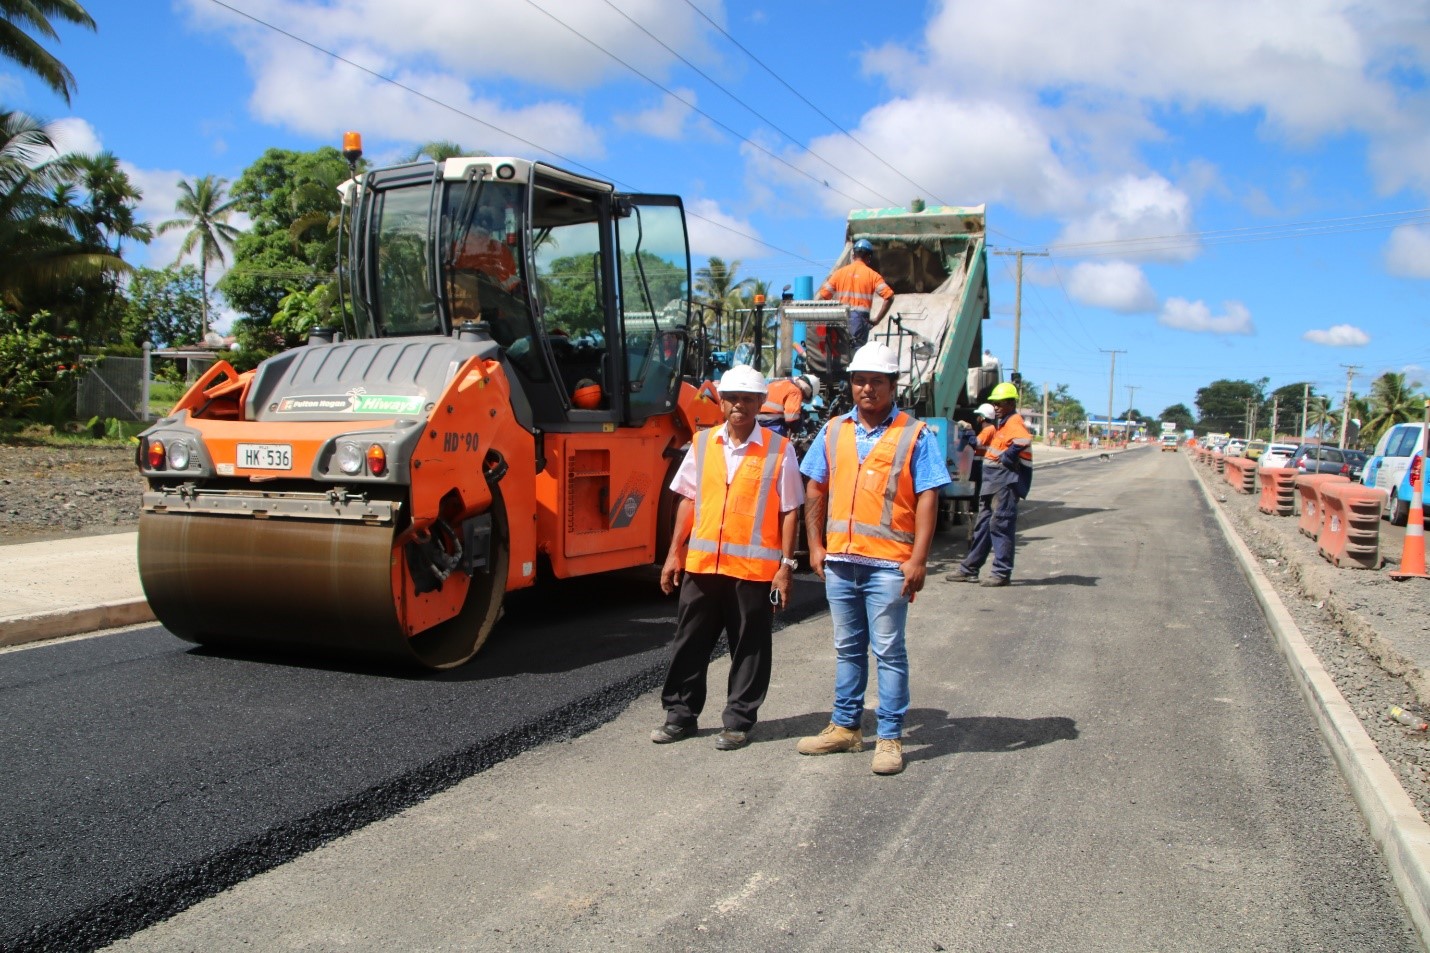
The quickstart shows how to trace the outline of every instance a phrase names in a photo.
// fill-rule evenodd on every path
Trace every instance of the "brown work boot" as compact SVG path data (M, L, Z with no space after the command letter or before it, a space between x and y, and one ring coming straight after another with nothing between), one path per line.
M904 769L904 760L902 752L902 743L900 739L887 739L881 738L877 740L872 766L873 773L879 775L891 775L899 773Z
M857 752L863 750L863 740L861 728L848 728L831 722L819 735L801 738L797 747L799 753L807 755L817 755L841 752Z

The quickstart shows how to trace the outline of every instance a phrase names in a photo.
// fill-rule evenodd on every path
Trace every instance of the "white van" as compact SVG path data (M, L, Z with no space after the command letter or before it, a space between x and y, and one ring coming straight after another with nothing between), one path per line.
M1387 492L1387 511L1395 500L1397 487L1405 473L1414 454L1423 449L1423 422L1394 424L1380 439L1362 477L1368 484Z

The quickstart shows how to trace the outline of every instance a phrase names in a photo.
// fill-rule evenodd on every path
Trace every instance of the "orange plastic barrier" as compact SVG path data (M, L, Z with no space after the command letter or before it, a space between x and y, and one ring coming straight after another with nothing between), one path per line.
M1301 533L1313 539L1317 539L1321 531L1323 515L1319 497L1320 488L1329 483L1350 483L1349 479L1343 476L1330 474L1302 474L1295 478L1294 483L1297 493L1300 513L1298 527Z
M1258 508L1263 513L1280 516L1291 516L1295 510L1295 478L1300 475L1298 470L1291 468L1265 468L1258 471L1261 484L1260 500Z
M1236 492L1249 495L1255 493L1256 470L1256 461L1238 457L1229 457L1224 460L1224 479Z
M1385 491L1349 482L1323 484L1319 489L1322 517L1322 529L1318 539L1318 553L1339 568L1378 569L1380 564L1379 542L1380 516L1386 497Z
M1212 455L1212 463L1215 472L1219 474L1224 473L1226 459L1224 455L1221 451L1214 451Z

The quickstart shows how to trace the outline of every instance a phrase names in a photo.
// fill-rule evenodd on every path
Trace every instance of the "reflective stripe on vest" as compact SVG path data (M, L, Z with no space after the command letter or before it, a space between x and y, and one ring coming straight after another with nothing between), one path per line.
M733 479L729 478L723 448L715 446L714 429L702 432L695 441L696 488L694 525L688 547L685 567L688 572L725 575L747 580L772 581L782 558L778 480L788 439L765 430L763 444L748 443ZM746 513L732 507L732 500L753 500Z
M903 412L899 412L861 464L858 458L853 421L845 417L832 424L833 434L826 433L826 457L830 474L826 528L826 547L831 552L852 553L902 562L912 557L915 534L915 494L911 464L913 448L924 425ZM873 471L865 472L871 463L886 470L882 492L878 494L860 492Z

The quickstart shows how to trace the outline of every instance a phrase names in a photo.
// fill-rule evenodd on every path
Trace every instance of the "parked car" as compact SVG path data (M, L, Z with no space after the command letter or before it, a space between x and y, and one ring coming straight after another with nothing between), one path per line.
M1247 444L1247 440L1240 438L1233 438L1228 440L1223 450L1224 455L1230 457L1237 457L1242 455Z
M1363 451L1350 449L1344 449L1342 452L1350 469L1348 475L1352 481L1357 482L1361 480L1364 466L1369 458L1369 454Z
M1278 468L1287 466L1289 460L1299 447L1295 444L1285 443L1269 443L1265 450L1257 460L1259 468Z
M1257 460L1263 454L1267 447L1266 441L1255 440L1248 443L1243 451L1242 456L1248 459Z
M1313 474L1317 473L1334 474L1349 477L1350 467L1341 448L1318 445L1303 445L1298 447L1286 465L1299 470L1304 473Z
M1419 479L1423 463L1423 452L1417 451L1412 456L1408 465L1398 482L1390 491L1387 507L1387 516L1392 525L1403 526L1407 524L1414 491L1414 482ZM1426 523L1430 527L1430 520Z
M1388 496L1385 515L1390 518L1397 494L1396 489L1407 471L1412 457L1416 452L1423 450L1423 425L1419 423L1404 423L1391 426L1377 443L1375 450L1363 471L1362 482L1366 485L1385 490Z

